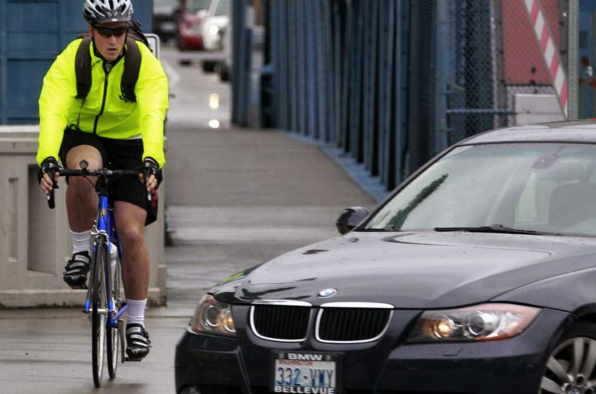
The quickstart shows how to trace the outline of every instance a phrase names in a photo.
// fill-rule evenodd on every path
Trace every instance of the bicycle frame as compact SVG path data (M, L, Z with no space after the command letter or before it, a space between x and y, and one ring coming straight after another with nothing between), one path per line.
M92 230L92 236L95 240L99 237L105 237L106 256L111 256L110 249L113 242L116 246L118 255L121 261L122 252L120 241L115 225L113 209L109 202L107 190L108 186L106 178L98 180L97 190L99 197L97 219ZM110 262L106 259L104 263L106 265L103 270L105 277L107 303L108 307L107 316L107 326L113 328L117 327L118 321L123 314L127 312L128 306L126 305L115 314L115 308L114 301L110 295L111 283L112 278L110 274ZM84 312L89 315L91 305L90 292L88 291L85 303ZM94 243L93 249L97 248L97 243Z

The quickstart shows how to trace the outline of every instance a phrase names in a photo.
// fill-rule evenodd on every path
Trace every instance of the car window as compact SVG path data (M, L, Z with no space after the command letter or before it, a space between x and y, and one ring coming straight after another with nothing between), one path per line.
M186 11L189 12L197 12L208 8L210 4L210 0L187 0L186 3Z
M230 4L231 4L229 0L220 0L217 5L217 7L215 12L215 16L228 16L230 13Z
M386 204L368 223L366 229L431 230L437 227L478 227L499 224L516 229L588 235L596 235L596 146L585 144L562 144L543 143L539 144L497 144L459 147L453 150L415 179Z

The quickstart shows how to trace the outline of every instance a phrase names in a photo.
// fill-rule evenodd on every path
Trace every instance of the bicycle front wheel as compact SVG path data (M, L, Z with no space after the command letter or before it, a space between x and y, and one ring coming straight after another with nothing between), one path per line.
M113 379L116 377L117 369L119 361L119 352L121 349L121 343L120 330L118 329L118 325L113 327L108 324L106 337L107 339L107 352L108 370L110 378ZM111 252L109 256L106 253L106 267L109 267L110 273L108 276L110 280L110 292L109 292L114 308L113 315L109 317L111 319L118 313L121 307L122 303L120 291L120 264L119 257L116 257L115 265L112 265Z
M102 237L95 241L91 264L92 268L90 282L91 302L92 312L91 310L92 340L92 360L93 378L95 387L99 388L101 385L103 374L104 359L106 338L105 339L106 329L107 308L106 303L106 286L104 272L104 268L106 252L106 242Z

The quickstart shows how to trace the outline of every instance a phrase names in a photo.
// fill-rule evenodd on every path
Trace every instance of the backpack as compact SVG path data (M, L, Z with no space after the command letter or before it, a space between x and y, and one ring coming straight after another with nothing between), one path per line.
M140 69L141 63L141 56L139 48L135 41L139 41L149 47L148 41L141 29L141 24L137 21L132 21L129 26L127 34L126 44L127 48L125 55L125 67L121 82L122 98L128 102L136 102L136 96L134 92ZM83 40L77 51L75 65L77 85L77 99L85 100L91 88L91 66L90 45L92 38L88 33L80 36Z

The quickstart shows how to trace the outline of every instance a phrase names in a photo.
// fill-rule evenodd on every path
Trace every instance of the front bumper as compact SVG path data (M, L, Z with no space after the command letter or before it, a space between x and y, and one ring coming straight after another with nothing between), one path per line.
M356 391L433 394L445 393L460 394L529 394L537 392L547 357L555 340L572 318L568 313L545 309L523 334L508 340L491 342L426 344L404 344L404 335L421 311L400 311L396 313L385 336L376 342L364 344L323 344L312 339L299 343L287 343L266 341L256 337L246 325L249 307L235 307L233 312L238 332L238 339L201 335L188 331L183 337L176 348L175 373L177 394L191 387L202 394L264 394L268 392L272 374L272 354L273 350L330 352L342 354L342 385L344 394Z

